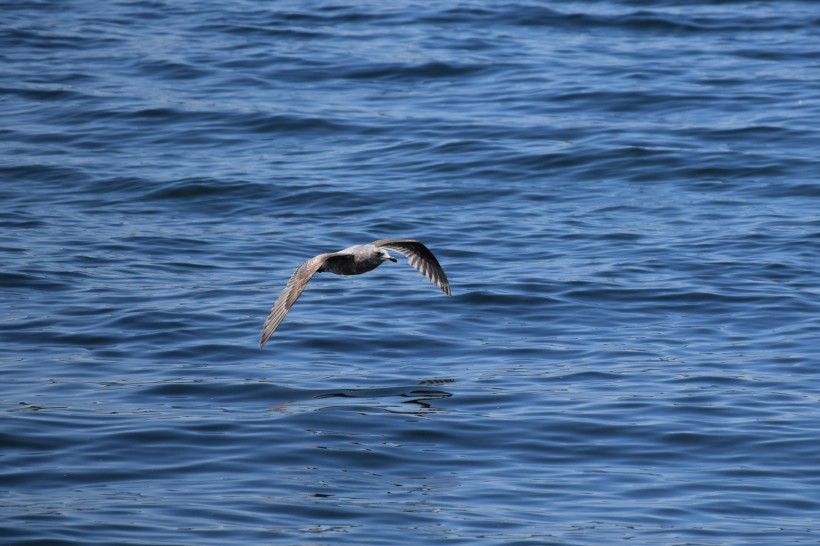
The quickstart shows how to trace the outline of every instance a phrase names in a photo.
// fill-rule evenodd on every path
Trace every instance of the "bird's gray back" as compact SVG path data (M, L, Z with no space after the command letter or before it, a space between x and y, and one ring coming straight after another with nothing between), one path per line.
M367 245L357 245L346 248L338 252L327 258L321 270L326 271L340 275L356 275L368 272L379 266L383 261L381 257L381 251L378 247L369 244ZM334 259L335 256L345 257L347 259Z

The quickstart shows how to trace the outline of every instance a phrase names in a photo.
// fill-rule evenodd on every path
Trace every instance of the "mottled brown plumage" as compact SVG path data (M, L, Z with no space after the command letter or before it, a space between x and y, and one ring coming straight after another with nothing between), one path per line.
M261 349L281 323L290 309L299 297L314 274L321 272L329 272L339 275L358 275L373 270L385 261L398 261L384 249L390 249L405 255L411 265L449 296L451 291L447 278L437 259L425 245L418 241L410 239L381 239L365 245L355 245L334 253L323 253L308 260L295 270L274 304L264 324L260 340Z

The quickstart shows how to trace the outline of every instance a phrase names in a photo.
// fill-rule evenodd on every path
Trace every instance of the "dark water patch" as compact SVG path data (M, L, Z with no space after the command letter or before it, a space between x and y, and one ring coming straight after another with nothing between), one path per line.
M304 132L318 134L325 134L344 133L357 130L352 124L326 118L285 115L278 115L258 116L254 115L247 118L245 126L252 131L259 133L300 133Z
M187 117L189 121L206 121L212 119L212 114L208 112L195 112L186 110L181 108L161 107L153 107L136 110L100 112L101 117L106 114L113 118L120 118L124 120L136 122L137 125L144 124L166 123L176 121L182 121L182 116Z
M212 72L205 68L199 68L192 64L162 60L144 59L135 62L131 65L133 69L150 77L165 81L166 80L188 81L201 79L207 77Z
M3 290L20 289L20 288L33 290L60 291L69 290L73 288L71 284L67 282L61 282L52 275L34 272L29 273L17 272L0 272L0 285Z
M144 195L144 199L169 200L176 202L180 205L193 203L196 207L217 208L222 208L226 206L225 201L239 201L252 200L264 197L265 193L265 185L243 181L228 182L206 178L190 178L166 182Z
M390 65L371 67L364 69L352 70L345 73L345 78L370 80L375 79L409 79L413 80L418 79L445 78L456 79L484 70L486 67L478 66L460 65L452 63L436 62L431 62L415 66L397 65Z
M39 101L61 101L76 100L80 98L85 98L86 96L74 90L63 88L39 87L0 87L0 94L5 95L16 95L21 98Z
M23 184L36 182L45 183L74 183L88 179L82 168L46 163L29 163L27 164L12 164L0 165L0 172L11 180L17 180ZM15 186L8 185L5 191L10 194L17 201L31 201L34 196L20 190L25 185Z
M816 199L820 194L820 185L813 183L796 183L784 181L772 185L762 191L763 194L770 197L805 198Z
M679 13L669 14L658 11L641 9L627 13L599 15L591 12L574 12L563 9L559 10L538 6L508 5L495 8L452 8L424 18L433 23L463 23L476 24L480 23L509 24L527 27L552 27L563 30L568 28L590 30L605 28L618 29L626 31L662 32L666 33L769 30L778 31L794 30L803 27L789 20L757 16L753 14L738 17L736 11L731 19L709 16L690 16Z
M274 20L279 20L288 25L295 23L326 24L363 23L386 22L390 16L390 11L382 9L368 12L364 6L357 7L347 6L323 6L316 10L302 10L298 11L288 10L278 10L273 15Z
M752 48L750 49L737 50L733 53L740 57L757 60L773 62L782 62L797 61L805 59L815 59L820 52L813 50L802 50L790 48L787 50L773 50L769 48ZM817 24L820 24L819 19Z

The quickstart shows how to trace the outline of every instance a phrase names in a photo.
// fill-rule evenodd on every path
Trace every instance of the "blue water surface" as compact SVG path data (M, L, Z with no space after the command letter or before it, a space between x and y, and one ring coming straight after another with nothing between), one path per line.
M439 544L526 545L652 544L656 545L813 544L820 540L820 12L812 1L363 2L214 0L45 0L1 3L0 66L0 543L11 545ZM263 350L257 342L267 311L297 265L317 254L388 237L416 237L432 248L451 280L453 297L445 296L400 259L359 278L318 275Z

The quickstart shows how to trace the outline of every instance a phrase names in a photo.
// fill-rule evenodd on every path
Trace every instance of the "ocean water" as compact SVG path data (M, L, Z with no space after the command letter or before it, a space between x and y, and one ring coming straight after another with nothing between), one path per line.
M820 536L820 12L812 1L393 2L153 0L137 1L46 0L2 3L0 47L0 545L448 544L513 545L651 544L656 545L817 544ZM294 269L312 255L387 237L415 237L430 246L451 279L449 299L400 259L359 278L318 275L263 350L257 344L266 313Z

